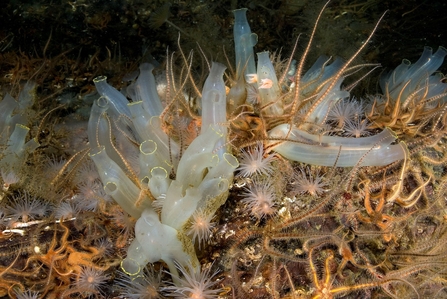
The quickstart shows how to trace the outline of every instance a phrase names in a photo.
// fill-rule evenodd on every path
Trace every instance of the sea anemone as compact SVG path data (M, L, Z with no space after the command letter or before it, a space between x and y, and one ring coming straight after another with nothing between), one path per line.
M99 238L101 239L96 239L94 243L95 243L95 247L98 251L103 257L107 257L112 256L115 250L114 248L114 244L107 238Z
M58 159L58 158L53 156L46 161L45 169L46 171L46 175L52 179L56 177L63 168L67 162L66 160L62 158Z
M93 162L89 158L89 160L82 164L77 170L74 180L74 182L78 185L82 183L89 183L100 182L99 174Z
M348 120L345 124L344 131L345 129L344 135L349 137L353 137L357 138L367 136L372 134L369 130L368 132L368 127L370 126L370 122L366 119L361 120L358 118L354 120Z
M191 225L190 229L188 231L188 235L192 236L192 241L194 242L197 240L199 244L199 248L200 250L201 243L207 240L211 234L211 230L216 224L211 222L214 215L205 213L202 209L197 209L192 216Z
M315 196L319 195L325 191L327 191L323 188L327 185L323 180L324 175L320 175L318 172L315 176L312 172L307 166L306 169L300 168L295 174L293 183L295 187L293 191L296 193L302 194L307 193L311 195L311 196Z
M119 248L126 246L129 239L133 237L135 224L135 219L125 212L118 206L113 206L111 211L113 222L120 230L120 233L118 237L115 245Z
M135 278L127 275L120 271L117 286L122 290L120 295L124 298L133 299L154 299L163 298L160 292L160 288L162 287L161 277L162 271L160 271L156 274L152 266L148 266L142 271L142 275Z
M17 183L20 179L15 173L16 172L12 171L7 172L2 169L1 172L1 176L3 180L3 190L8 192L10 185Z
M276 210L274 209L275 203L275 197L274 190L270 182L264 181L260 181L256 180L246 188L245 187L246 192L242 193L243 198L241 202L247 204L246 208L250 213L258 218L262 218L265 216L270 216L275 214Z
M109 279L108 275L104 274L104 272L91 267L83 267L81 271L77 276L75 284L75 288L70 291L73 292L78 292L87 295L95 295L103 293L101 289L105 284L108 279Z
M240 175L244 177L248 177L256 174L261 175L268 175L272 173L273 169L271 163L274 157L273 155L268 155L264 158L264 150L262 142L258 142L256 146L249 151L242 150L242 156L240 159L240 164L238 169Z
M179 282L175 285L169 286L162 289L166 292L166 296L180 298L189 299L211 299L218 298L218 294L222 292L222 290L214 287L217 283L217 281L212 281L214 276L218 273L217 271L210 275L210 268L200 271L188 270L180 264L176 263L177 269L181 271L182 277L178 277L172 274L173 278ZM195 269L191 266L188 266L189 269Z
M110 199L105 192L101 182L91 182L87 181L78 185L79 192L78 196L81 201L79 205L81 209L91 211L97 211L101 204L105 202L106 199Z
M362 102L357 100L353 98L354 99L343 99L337 102L332 108L329 112L328 116L328 120L332 123L338 128L343 128L349 120L357 119L362 116L364 112L364 108Z
M76 216L80 211L79 205L75 202L69 201L64 201L59 204L59 205L55 210L54 214L57 220L58 219L70 219Z
M38 216L43 216L46 214L48 206L39 199L33 197L32 199L28 193L24 193L18 196L14 196L12 200L12 204L7 206L7 213L10 218L14 221L21 219L22 222L27 222L34 219Z
M34 291L29 290L24 292L18 291L16 293L16 298L19 299L38 299L39 297L39 292L36 292Z

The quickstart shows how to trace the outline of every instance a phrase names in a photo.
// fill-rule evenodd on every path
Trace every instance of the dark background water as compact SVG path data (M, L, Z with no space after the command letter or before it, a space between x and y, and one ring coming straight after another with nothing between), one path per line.
M181 29L181 47L187 53L193 48L196 52L199 44L207 57L216 60L225 61L223 47L230 60L234 62L232 39L233 9L244 7L249 9L247 15L253 32L258 33L259 39L255 51L275 51L282 49L283 58L289 56L297 36L301 34L299 45L295 56L299 57L306 44L315 20L325 1L292 0L276 1L209 1L203 0L183 1L115 0L42 0L24 1L11 0L2 2L0 13L1 22L0 33L0 72L3 86L13 65L12 53L24 58L42 59L54 59L62 54L72 62L78 62L78 73L86 73L85 80L92 80L87 74L98 75L121 76L135 68L141 60L154 59L159 62L165 61L167 48L174 52L178 50L177 40ZM321 54L349 58L369 35L374 25L383 13L388 11L367 48L355 62L359 63L368 62L381 63L385 69L397 66L404 57L415 62L426 45L435 48L442 45L447 46L446 32L447 6L446 1L384 0L365 0L347 1L331 1L323 13L308 60L308 67ZM97 60L103 62L109 60L108 67L92 67ZM68 70L60 67L53 76L61 75ZM370 92L376 92L372 86ZM445 64L441 71L446 71ZM72 74L65 75L72 79ZM15 58L14 63L21 61ZM25 74L22 79L27 79Z

